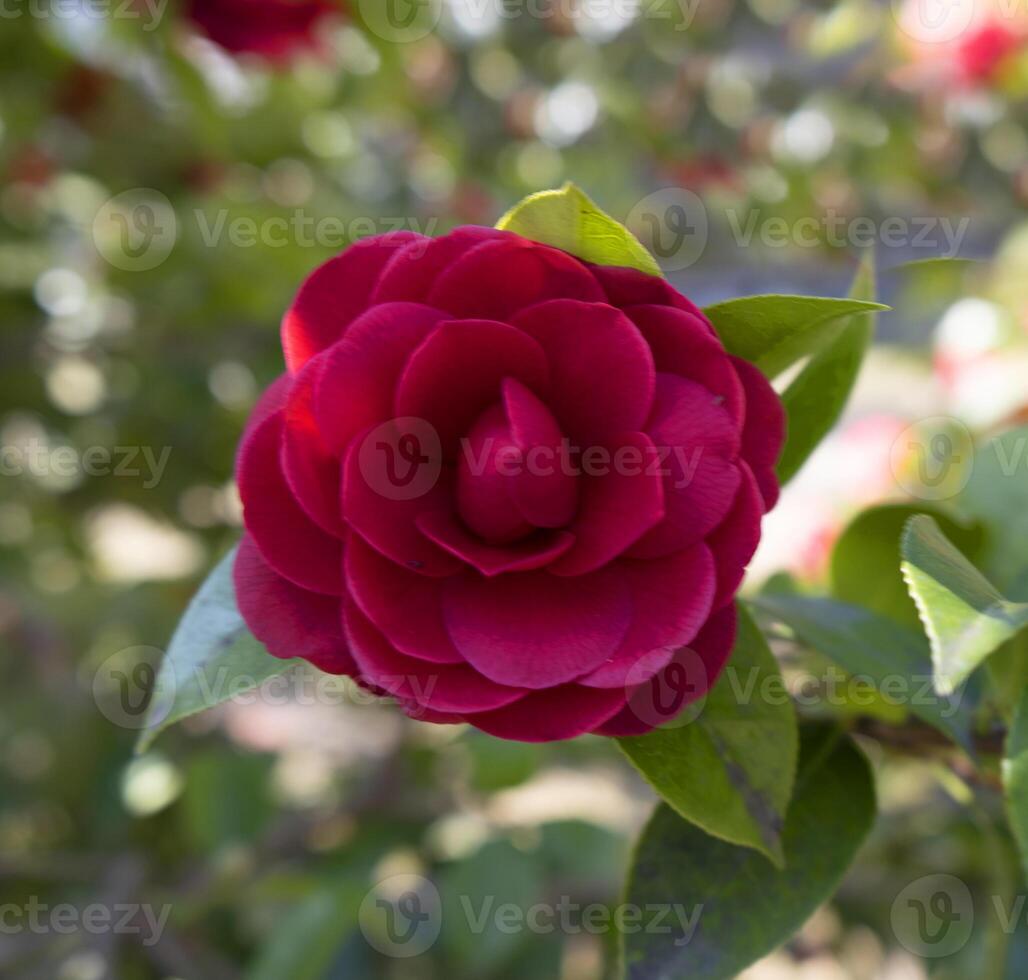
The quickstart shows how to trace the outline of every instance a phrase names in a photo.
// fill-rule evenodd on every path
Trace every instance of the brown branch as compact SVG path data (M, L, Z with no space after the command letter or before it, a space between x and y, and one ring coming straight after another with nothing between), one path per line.
M855 732L875 739L888 747L904 753L916 755L934 755L951 750L955 747L953 742L937 729L920 721L909 721L901 725L892 725L877 719L864 717L858 720L854 728ZM976 752L985 755L1003 755L1006 737L1006 731L1000 728L981 733L971 733L971 741Z

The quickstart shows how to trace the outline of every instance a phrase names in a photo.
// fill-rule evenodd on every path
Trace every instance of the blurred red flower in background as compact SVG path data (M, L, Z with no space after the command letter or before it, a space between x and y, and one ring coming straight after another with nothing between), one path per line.
M325 19L341 11L340 4L331 0L188 0L187 13L192 22L210 39L226 50L235 54L253 54L279 65L304 51L318 48L317 31Z

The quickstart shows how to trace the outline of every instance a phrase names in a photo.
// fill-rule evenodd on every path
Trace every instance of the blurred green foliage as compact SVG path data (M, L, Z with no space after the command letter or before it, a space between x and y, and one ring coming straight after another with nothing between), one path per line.
M613 934L470 931L459 899L616 904L629 840L645 818L653 796L600 739L534 748L402 720L394 710L340 697L240 703L172 730L149 754L133 759L136 682L118 690L115 672L154 662L201 576L238 536L239 510L231 480L235 444L256 394L282 370L276 324L303 276L351 239L401 226L437 234L458 223L492 223L523 195L573 179L620 221L651 211L667 225L684 189L704 202L705 246L691 263L672 250L668 276L700 303L756 292L844 293L856 262L850 240L835 241L829 218L971 219L958 254L985 261L968 269L896 267L947 253L947 240L878 249L893 314L883 333L919 351L942 308L970 289L1000 304L1013 337L1028 321L1026 233L1009 234L1012 215L1028 201L1024 103L1005 91L904 90L893 82L906 57L887 4L715 0L693 8L646 0L621 22L574 17L575 4L478 23L453 2L435 31L404 45L378 38L356 11L330 38L327 52L280 71L233 59L195 37L172 4L151 32L132 18L5 17L0 26L0 676L0 903L170 905L159 942L135 933L0 930L0 975L29 980L414 977L587 980L615 975ZM788 955L857 977L883 976L889 962L921 970L891 932L888 900L914 877L946 868L982 895L1013 894L1011 844L992 827L997 801L966 811L966 786L936 763L878 759L884 817L837 900L798 937ZM360 909L374 881L405 872L430 876L442 893L444 933L426 956L407 961L376 953L359 931ZM134 271L99 222L106 201L139 189L174 215L173 247L151 267ZM738 229L755 213L758 224L816 218L813 244L742 243ZM987 929L931 975L966 978L996 951Z

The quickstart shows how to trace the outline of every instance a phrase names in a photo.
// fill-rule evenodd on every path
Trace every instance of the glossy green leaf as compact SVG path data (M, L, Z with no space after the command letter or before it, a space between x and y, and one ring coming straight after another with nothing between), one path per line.
M822 348L826 343L839 335L851 315L888 309L880 304L860 299L778 295L760 295L731 300L707 307L703 312L709 317L728 351L753 363L771 379L802 358Z
M249 633L236 606L232 570L235 553L234 548L216 567L195 596L176 630L160 667L147 712L146 723L137 743L137 752L145 751L161 731L181 720L246 692L295 665L299 661L276 659Z
M802 731L797 789L786 819L782 840L786 863L780 871L751 849L737 847L710 837L661 803L643 832L628 879L626 901L637 908L668 908L669 933L644 928L621 935L625 980L728 980L787 940L834 891L872 825L876 808L872 773L865 758L848 738L826 726L813 726Z
M932 667L928 642L922 634L863 607L828 599L783 595L761 595L753 599L754 606L788 626L801 641L826 656L854 677L869 680L887 699L906 706L912 713L939 730L970 753L971 749L972 706L969 699L958 692L953 695L942 695L934 690Z
M663 276L655 259L628 229L601 210L575 184L567 183L561 189L540 192L529 196L504 215L497 224L498 229L513 232L525 238L561 249L586 261L601 265L633 268L653 276Z
M620 747L662 798L684 818L725 841L758 849L779 866L782 862L781 831L794 782L798 741L795 713L776 662L756 624L745 610L740 609L739 631L728 666L695 713L686 708L686 720L638 737L619 739Z
M909 594L900 569L900 540L907 521L915 514L928 513L936 519L947 535L966 556L975 557L982 547L984 532L980 525L959 523L959 517L937 505L893 503L869 508L856 516L837 539L832 553L830 570L831 592L835 598L865 607L917 630L922 629L915 605Z
M948 695L996 649L1016 636L1028 623L1028 604L1007 601L946 537L931 517L920 515L908 520L902 539L902 571L930 641L937 690Z
M776 468L779 481L783 485L796 474L813 451L839 419L852 391L874 332L874 315L871 311L850 314L838 324L836 332L814 354L785 390L782 399L787 418L786 441ZM873 254L868 252L856 276L851 293L851 300L873 301L876 295Z

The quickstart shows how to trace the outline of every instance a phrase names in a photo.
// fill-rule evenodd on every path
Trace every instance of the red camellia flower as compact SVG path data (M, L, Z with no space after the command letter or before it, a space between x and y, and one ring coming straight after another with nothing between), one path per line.
M663 280L626 268L600 267L508 232L467 226L436 240L402 232L364 240L312 273L283 321L286 372L263 396L243 437L237 472L246 529L234 568L238 605L251 630L276 657L303 657L327 671L352 675L365 688L395 696L412 716L433 722L466 722L499 737L529 741L642 733L672 717L714 683L730 652L735 632L734 594L758 542L762 516L779 494L773 469L784 437L781 401L756 368L727 354L704 314Z
M297 53L317 47L316 30L325 18L340 11L338 4L332 0L189 0L187 10L189 17L205 35L227 51L237 54L253 54L275 63L286 62Z
M962 76L971 83L979 83L986 82L993 78L1005 60L1025 45L1024 35L1003 22L990 22L973 32L960 44L957 54L957 61Z

